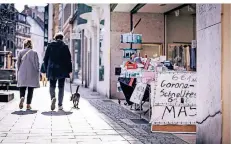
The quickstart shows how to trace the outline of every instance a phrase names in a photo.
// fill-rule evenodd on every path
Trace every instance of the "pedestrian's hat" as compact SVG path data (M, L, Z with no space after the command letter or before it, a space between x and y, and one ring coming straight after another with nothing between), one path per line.
M60 36L64 37L64 36L63 32L59 32L55 34L54 38L58 37L56 36Z

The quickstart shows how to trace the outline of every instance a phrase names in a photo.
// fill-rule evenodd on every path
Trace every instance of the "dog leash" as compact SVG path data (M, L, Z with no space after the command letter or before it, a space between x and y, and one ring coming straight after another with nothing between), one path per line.
M70 91L72 96L73 92L72 94L72 88L71 83L72 85L72 79L70 77Z

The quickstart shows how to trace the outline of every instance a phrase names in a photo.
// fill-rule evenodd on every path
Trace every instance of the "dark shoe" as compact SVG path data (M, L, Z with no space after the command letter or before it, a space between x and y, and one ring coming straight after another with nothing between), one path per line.
M26 98L22 97L21 96L19 107L21 110L23 107L24 99Z
M27 110L31 110L32 109L30 105L27 105Z
M51 102L51 110L53 111L55 109L56 99L57 98L53 98Z
M63 110L63 106L59 106L59 110Z

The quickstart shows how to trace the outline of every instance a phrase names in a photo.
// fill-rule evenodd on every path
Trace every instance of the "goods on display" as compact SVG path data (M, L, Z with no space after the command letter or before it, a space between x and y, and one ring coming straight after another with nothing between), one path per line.
M121 41L120 39L121 43L128 43L141 44L142 42L142 35L140 34L126 33L121 35Z
M144 94L147 86L147 84L141 83L137 83L137 84L134 90L130 99L130 101L137 104L141 104L141 103L143 99Z

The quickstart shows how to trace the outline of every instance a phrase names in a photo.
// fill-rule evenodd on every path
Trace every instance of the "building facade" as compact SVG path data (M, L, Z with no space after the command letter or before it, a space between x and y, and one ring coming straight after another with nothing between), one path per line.
M52 17L53 21L52 26L52 36L51 37L53 38L56 32L57 33L59 30L59 4L53 4L53 13Z
M53 10L49 10L49 13L51 19L53 20L52 29L53 30L52 35L58 31L62 31L65 37L64 39L65 43L69 46L72 57L73 65L73 76L75 82L91 89L105 95L109 96L109 54L110 44L109 40L110 26L110 10L109 4L103 5L99 7L94 7L94 9L91 5L81 4L53 4ZM84 17L85 13L89 16ZM57 22L57 17L58 19L58 25ZM53 15L50 14L53 13Z
M31 37L30 34L30 27L31 27L27 20L27 15L22 13L18 13L16 20L17 20L16 25L16 41L15 39L16 47L16 55L17 57L17 53L23 48L23 41Z
M4 46L5 48L5 50L10 51L14 54L13 55L15 54L15 43L16 27L16 23L17 11L14 6L14 4L0 4L0 11L1 15L0 20L0 51L4 51Z
M36 7L38 6L32 7L28 7L26 4L22 13L27 15L27 20L31 27L30 30L31 39L33 44L33 48L38 54L40 65L42 64L45 51L44 42L44 11L45 11L44 7Z

